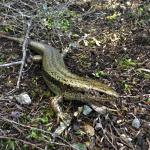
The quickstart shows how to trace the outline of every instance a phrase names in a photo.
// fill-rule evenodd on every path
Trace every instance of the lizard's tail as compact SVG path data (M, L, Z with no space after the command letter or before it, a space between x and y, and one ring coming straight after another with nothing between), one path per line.
M0 37L8 39L21 43L23 42L23 38L19 38L13 37L6 33L2 32L0 32Z

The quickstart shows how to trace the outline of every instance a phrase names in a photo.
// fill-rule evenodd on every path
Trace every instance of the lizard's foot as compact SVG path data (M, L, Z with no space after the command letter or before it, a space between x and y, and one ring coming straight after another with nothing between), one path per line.
M57 113L57 120L58 122L62 121L63 122L68 126L70 125L71 121L71 116L69 114L65 113L63 113L62 109L59 104L61 101L62 103L63 97L61 96L55 96L51 101L51 105L56 113Z
M57 113L57 122L61 123L60 124L56 130L55 129L54 134L59 135L63 133L66 128L68 128L69 125L70 127L71 121L72 120L70 115L66 113L63 113L61 108L59 104L63 99L63 97L61 96L57 96L55 97L51 100L51 105L56 113Z
M70 124L72 119L70 115L66 113L61 113L63 112L57 114L59 115L57 115L59 123L61 121L65 124L67 125L65 126L69 126Z

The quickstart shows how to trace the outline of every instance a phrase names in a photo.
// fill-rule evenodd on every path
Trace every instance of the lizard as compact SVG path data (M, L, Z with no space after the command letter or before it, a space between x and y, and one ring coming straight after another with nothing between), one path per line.
M87 78L82 77L72 73L67 67L65 64L63 55L61 54L59 50L47 44L46 44L31 40L29 40L28 47L32 50L41 55L42 55L42 57L43 77L47 85L53 93L59 97L53 99L51 103L55 111L61 115L58 115L63 117L61 108L60 108L58 103L63 99L72 100L76 100L84 102L90 104L99 105L100 102L103 101L107 100L112 101L117 100L115 99L119 97L119 94L112 88L105 84L93 79ZM14 41L18 43L22 43L24 40L24 38L20 38L0 33L0 37L8 39ZM95 95L95 92L97 96L93 96ZM103 98L103 94L105 95Z

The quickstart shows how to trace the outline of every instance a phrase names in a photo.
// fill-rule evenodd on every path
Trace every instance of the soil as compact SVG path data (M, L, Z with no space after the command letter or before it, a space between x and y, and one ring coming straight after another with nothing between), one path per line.
M44 149L48 147L47 149L72 149L70 145L75 145L77 149L81 150L88 149L137 149L148 150L150 146L150 73L147 71L139 71L140 68L150 70L150 45L149 34L150 30L145 16L131 16L131 11L137 10L141 8L147 13L145 8L146 2L142 1L137 3L137 7L135 10L127 6L120 2L120 7L119 6L113 10L103 6L89 2L85 4L75 4L70 6L69 10L83 12L83 8L86 12L92 5L95 9L92 12L79 18L70 29L71 37L60 39L64 46L62 48L57 40L52 45L63 50L65 46L69 45L70 50L64 59L67 67L72 72L86 78L91 78L104 83L114 88L123 98L113 103L106 103L106 107L113 110L103 114L99 114L95 111L87 115L80 114L77 118L73 116L74 112L84 105L77 102L62 102L63 110L72 116L72 121L70 127L65 130L60 136L54 138L50 133L54 132L59 125L56 115L50 106L50 102L54 94L50 92L42 77L42 70L41 63L31 62L30 57L34 55L32 51L28 50L19 89L15 90L20 68L20 65L16 65L0 68L0 127L0 142L3 149L11 149L12 144L17 149ZM21 45L5 39L0 39L0 63L2 64L21 60L22 56ZM15 96L25 92L28 94L33 102L29 105L22 105L16 102ZM77 42L75 35L76 33L81 37L86 37ZM111 18L115 12L122 14L115 18ZM138 100L134 100L134 96L138 96ZM42 40L50 42L47 38ZM132 125L136 122L138 127ZM19 142L24 143L24 148ZM144 22L140 26L138 22ZM43 130L35 130L32 127ZM121 6L126 6L125 9ZM85 126L88 127L85 131ZM73 45L75 42L76 46Z

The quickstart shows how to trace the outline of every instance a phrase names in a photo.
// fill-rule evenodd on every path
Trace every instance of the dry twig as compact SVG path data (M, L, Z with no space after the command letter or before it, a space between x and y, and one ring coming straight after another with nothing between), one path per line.
M22 64L22 61L18 61L16 62L7 63L3 64L0 64L0 67L7 67L19 64Z
M26 49L28 45L29 35L31 27L32 21L32 17L29 22L26 24L28 25L25 37L25 39L22 46L23 55L22 58L22 63L20 68L19 75L16 88L19 88L19 86L22 74L23 68L25 63L26 53Z
M35 144L31 143L31 142L20 139L12 137L0 136L0 139L15 140L18 141L31 146L37 148L39 150L44 150L44 149L40 147Z
M57 138L61 140L65 143L66 143L66 144L55 142L51 142L51 144L54 144L62 146L62 145L66 147L70 147L74 149L74 150L78 150L76 148L63 138L57 135L55 135L52 133L48 131L47 131L37 128L22 124L14 121L6 118L5 117L1 117L0 115L0 120L5 121L14 125L18 125L22 127L27 128L31 130L35 130L43 133L51 135L53 138Z

